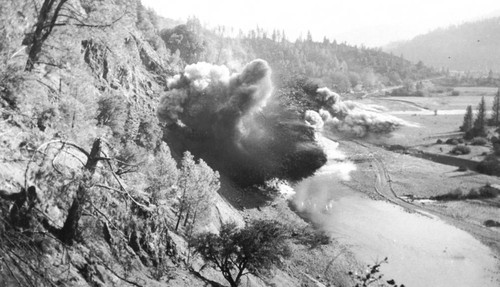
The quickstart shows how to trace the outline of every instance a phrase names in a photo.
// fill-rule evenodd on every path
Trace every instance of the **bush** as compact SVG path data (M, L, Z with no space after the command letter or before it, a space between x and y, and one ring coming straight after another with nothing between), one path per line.
M468 146L462 145L458 145L456 146L449 152L455 155L463 155L468 154L472 151L471 150Z
M451 138L445 141L447 142L444 143L451 145L458 145L458 143L459 143L457 139Z
M441 201L447 201L458 200L462 198L463 196L463 192L461 188L457 188L452 191L448 193L431 197L431 199Z
M472 139L471 142L472 145L484 146L485 145L489 142L488 141L486 138L482 137L476 137Z
M500 190L491 186L491 185L488 184L480 188L479 192L479 196L482 198L494 198L500 195Z
M385 276L380 272L380 268L383 263L388 263L388 257L372 265L367 265L368 268L358 274L358 272L349 271L348 274L354 281L357 284L353 285L357 287L376 286L388 286L403 287L406 285L402 284L398 285L393 278L388 280L382 278ZM384 284L387 283L388 285Z
M109 126L113 132L114 135L119 135L123 134L124 130L124 125L127 116L126 111L127 111L127 107L124 101L124 98L118 95L109 95L98 100L97 122L101 125Z
M459 96L460 94L460 92L456 90L454 90L451 92L451 96Z
M500 162L495 155L491 155L489 156L488 156L482 161L478 164L477 169L478 172L490 175L493 175L500 176Z
M467 171L469 169L465 166L459 166L458 171L463 172Z
M439 138L436 142L436 144L443 144L443 141L440 139Z
M500 227L500 222L493 220L489 219L491 220L488 220L484 221L483 225L487 227Z
M493 146L493 150L495 155L499 156L500 154L500 143L498 142L496 143L494 143Z
M331 243L331 239L329 235L324 231L319 229L315 229L308 226L308 227L298 230L292 230L292 237L300 244L309 246L309 248L313 249L318 247L322 245L327 245Z
M466 195L460 188L457 188L452 191L448 193L432 197L430 198L439 201L452 201L456 200L477 199L489 199L494 198L500 195L500 190L491 186L488 184L478 189L473 187Z

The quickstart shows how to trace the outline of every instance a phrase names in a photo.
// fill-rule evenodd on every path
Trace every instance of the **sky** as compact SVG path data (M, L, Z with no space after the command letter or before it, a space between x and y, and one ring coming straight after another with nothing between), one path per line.
M401 0L320 0L295 1L273 0L188 0L176 1L154 0L141 0L146 7L153 8L159 15L176 20L184 20L191 16L195 16L210 27L221 25L239 30L247 31L258 26L269 31L275 29L284 30L289 39L293 40L300 36L305 37L309 30L314 39L320 41L325 37L354 45L364 45L368 47L379 47L394 41L407 40L435 29L474 20L480 19L485 16L500 16L500 0L419 0L415 1Z

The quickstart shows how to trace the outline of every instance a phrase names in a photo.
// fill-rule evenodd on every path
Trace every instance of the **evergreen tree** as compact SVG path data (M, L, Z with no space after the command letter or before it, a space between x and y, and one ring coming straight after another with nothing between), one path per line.
M500 88L499 88L493 102L492 109L492 117L490 120L491 125L495 126L499 126L500 122Z
M472 106L468 105L466 109L466 114L465 114L462 126L460 127L460 131L465 132L466 134L470 132L472 130L473 122L473 117Z
M311 43L313 42L312 35L310 31L309 32L308 30L307 35L306 41L310 43Z
M477 115L473 125L473 136L485 136L486 134L486 107L484 97L482 97L477 109Z

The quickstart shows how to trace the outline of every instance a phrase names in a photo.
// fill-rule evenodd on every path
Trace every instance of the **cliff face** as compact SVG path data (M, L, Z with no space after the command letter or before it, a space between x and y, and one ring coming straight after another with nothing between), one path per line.
M166 88L166 79L180 69L157 37L158 27L150 26L154 15L144 9L138 0L95 3L91 1L74 1L64 7L71 17L60 16L44 45L32 72L24 69L31 46L30 32L37 19L30 1L3 6L0 11L2 22L0 54L1 157L0 178L0 249L8 258L1 263L0 286L61 284L72 286L205 286L205 282L187 268L186 228L182 226L176 232L168 223L160 233L154 225L163 222L175 222L176 198L152 202L152 180L179 172L167 146L161 143L162 129L157 120L155 111L159 98ZM222 222L234 221L244 225L241 215L216 193L203 219L194 227L216 232ZM83 210L79 224L79 232L72 245L62 244L60 235L81 189L87 192L81 203ZM87 181L80 163L91 160L87 153L96 137L101 139L101 157L108 157L113 160L99 159L91 181L77 188L70 181ZM176 193L173 180L158 187L158 193ZM24 186L34 190L34 200L25 198ZM169 168L163 175L157 171L162 163ZM51 157L50 164L43 163L42 155ZM161 154L167 163L155 161ZM96 184L109 187L99 189Z

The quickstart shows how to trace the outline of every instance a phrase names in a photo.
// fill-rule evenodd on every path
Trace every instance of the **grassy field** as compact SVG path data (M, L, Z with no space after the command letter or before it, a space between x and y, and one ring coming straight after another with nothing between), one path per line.
M456 112L470 105L476 108L482 96L485 96L488 111L491 107L496 88L454 88L460 92L459 96L407 97L375 97L364 99L363 103L383 106L390 113L412 124L401 128L388 137L373 137L368 140L377 146L384 145L399 145L420 149L430 153L447 155L454 146L435 143L439 139L445 141L450 138L462 137L458 129L463 120L463 113ZM362 147L352 145L347 142L344 147L350 155L360 157L365 153L375 155L383 161L391 178L395 194L401 197L412 196L418 198L425 198L448 193L458 189L465 193L469 192L473 188L479 188L487 184L500 184L500 178L481 174L471 171L458 171L457 166L445 165L407 155L396 153L374 146L366 150ZM495 250L496 254L500 256L500 242L491 238L500 238L500 227L484 227L484 222L489 219L500 221L500 197L492 200L469 200L434 202L415 202L448 222L473 234ZM373 163L367 155L366 161L357 162L358 169L353 176L353 188L370 192L373 188L373 179L369 174L373 172ZM484 146L471 146L472 154L459 156L471 160L479 161L484 158L484 153L491 153L491 143ZM372 196L378 197L373 191ZM433 113L437 109L437 116Z
M418 198L427 198L452 192L456 189L461 189L465 194L473 188L479 188L487 184L500 184L500 178L481 174L471 171L458 171L455 166L445 165L403 154L392 152L376 146L363 147L347 141L341 144L340 148L345 151L349 157L357 159L356 163L357 169L352 175L352 180L347 184L352 188L363 192L374 198L380 198L374 188L376 173L374 157L381 159L390 177L394 193L401 198L413 197ZM483 225L486 220L500 220L500 198L496 198L493 202L489 200L471 200L432 202L421 202L417 200L411 203L423 208L447 222L470 233L492 248L496 255L500 257L500 227L487 227Z

